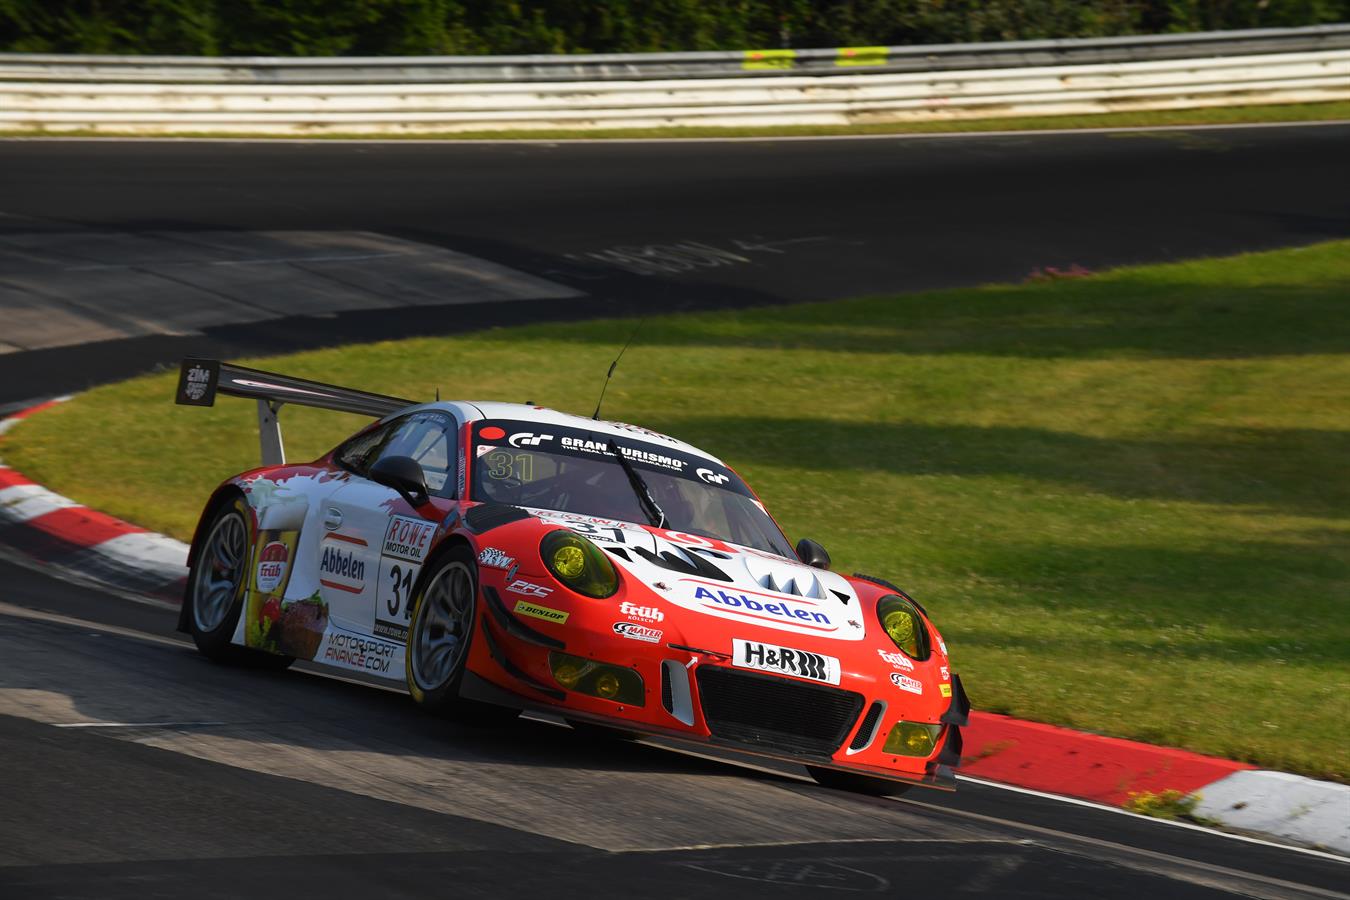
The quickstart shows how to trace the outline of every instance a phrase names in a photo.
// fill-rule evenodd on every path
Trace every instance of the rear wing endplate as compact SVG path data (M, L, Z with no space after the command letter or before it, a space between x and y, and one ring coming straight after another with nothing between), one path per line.
M182 405L213 406L217 394L257 400L261 457L265 466L285 463L284 447L278 417L279 410L286 403L364 415L380 418L416 404L417 402L239 366L217 360L189 357L182 360L175 402Z

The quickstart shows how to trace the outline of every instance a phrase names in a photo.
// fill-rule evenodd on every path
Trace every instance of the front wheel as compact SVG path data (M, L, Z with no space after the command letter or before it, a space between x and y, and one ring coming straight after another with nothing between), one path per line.
M405 675L409 693L417 704L430 711L445 713L462 721L484 724L516 718L518 710L479 703L461 698L458 693L466 671L478 604L476 561L468 547L456 545L434 561L414 596L405 657Z
M873 796L898 796L905 793L911 787L904 783L821 767L807 766L808 772L817 783L825 787Z

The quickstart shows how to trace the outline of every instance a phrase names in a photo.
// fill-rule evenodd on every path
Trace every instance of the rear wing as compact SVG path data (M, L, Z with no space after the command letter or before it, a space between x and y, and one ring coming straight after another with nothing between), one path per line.
M358 414L379 418L417 404L415 401L367 392L239 366L217 360L189 357L182 360L175 401L179 405L212 406L218 394L257 400L261 457L264 465L283 464L285 456L278 416L279 410L286 403Z

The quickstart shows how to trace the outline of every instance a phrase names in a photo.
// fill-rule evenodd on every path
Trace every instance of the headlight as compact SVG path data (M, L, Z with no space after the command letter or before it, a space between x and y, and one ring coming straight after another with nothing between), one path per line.
M557 684L569 690L633 706L641 707L645 705L644 683L640 674L633 669L587 659L552 650L549 655L550 669Z
M612 563L593 543L570 531L556 530L548 533L541 542L541 556L545 565L556 578L573 590L586 596L603 599L611 596L618 590L618 575Z
M877 606L877 615L882 627L897 647L908 656L918 661L926 660L930 654L929 635L921 615L913 603L897 595L886 595L879 600Z
M883 752L895 755L915 757L926 757L931 755L936 747L937 739L941 731L941 725L900 721L891 730L883 746Z

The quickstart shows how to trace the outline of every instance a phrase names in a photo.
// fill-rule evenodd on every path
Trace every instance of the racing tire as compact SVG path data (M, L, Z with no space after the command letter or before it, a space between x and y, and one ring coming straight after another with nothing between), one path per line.
M250 512L242 496L228 497L216 507L188 577L188 585L184 602L188 605L187 618L190 633L200 653L218 663L241 665L267 670L283 670L294 661L293 657L268 653L232 644L232 639L242 612L247 582L247 565L253 540Z
M455 545L430 563L413 596L405 658L405 676L408 691L414 702L427 711L444 715L463 724L491 726L515 719L521 710L465 699L458 694L466 672L479 612L477 564L471 551L466 545Z
M806 766L808 772L815 781L823 787L871 796L900 796L909 790L910 785L885 779L814 766Z

